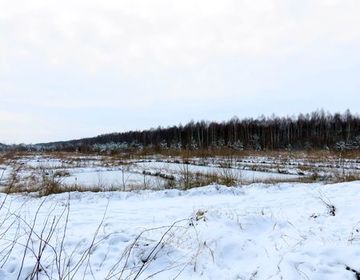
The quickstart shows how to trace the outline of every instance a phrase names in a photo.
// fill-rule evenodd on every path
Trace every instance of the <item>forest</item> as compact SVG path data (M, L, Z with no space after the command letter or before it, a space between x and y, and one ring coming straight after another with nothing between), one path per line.
M202 149L227 148L237 150L272 150L287 149L300 150L309 149L354 150L360 148L360 116L352 114L348 109L345 113L325 113L322 109L308 114L301 114L296 117L277 117L277 116L240 119L236 117L224 122L192 121L186 124L168 127L161 127L140 131L131 131L119 133L111 133L89 138L59 142L37 144L33 145L17 145L11 147L19 150L74 151L90 152L89 151L102 152L100 151L152 148L156 150L169 149L186 149L193 150Z

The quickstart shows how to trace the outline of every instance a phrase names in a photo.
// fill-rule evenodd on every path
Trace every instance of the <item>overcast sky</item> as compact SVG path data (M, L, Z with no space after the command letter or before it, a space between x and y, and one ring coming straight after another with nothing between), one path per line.
M360 111L360 0L354 0L158 0L0 0L0 143L32 143L86 137L105 133L179 124L194 120L226 120L236 115L240 118L276 114L282 116L310 112L319 108L332 112L343 112L348 108L356 114Z

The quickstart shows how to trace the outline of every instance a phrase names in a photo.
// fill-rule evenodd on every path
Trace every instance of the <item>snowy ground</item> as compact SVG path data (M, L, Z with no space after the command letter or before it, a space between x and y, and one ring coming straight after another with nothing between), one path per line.
M40 177L44 174L60 174L56 179L61 183L67 185L76 185L87 188L94 188L124 190L143 189L163 189L181 185L183 174L186 168L192 174L199 174L206 175L215 174L221 177L225 172L227 176L231 175L236 182L240 184L247 184L257 182L282 181L293 181L301 177L298 170L291 168L282 169L266 164L257 170L254 166L254 161L250 167L249 163L230 161L221 158L203 159L192 158L190 163L184 164L182 160L173 158L171 162L168 158L157 159L115 160L110 157L92 156L68 156L61 158L45 155L21 156L0 165L0 188L5 186L9 180L13 180L12 175L14 175L13 170L15 170L16 180L21 182L30 181L33 183L35 177ZM264 161L262 157L258 160Z
M192 172L205 174L209 174L213 173L220 174L225 170L229 170L229 168L223 168L209 165L202 166L193 164L189 164L186 166L182 164L167 162L161 162L151 161L149 162L141 162L135 164L137 167L147 171L158 171L166 173L175 174L175 175L181 173L184 168L189 168ZM299 177L299 176L291 174L284 174L273 172L263 172L251 170L246 170L239 168L230 168L230 169L239 180L245 182L254 182L270 180L293 180Z
M273 185L257 184L234 188L211 186L183 191L173 190L129 192L87 193L70 193L70 200L67 194L53 195L46 198L35 198L20 195L0 196L1 207L0 216L0 279L7 280L39 275L41 279L100 279L205 279L356 279L356 271L360 271L360 191L360 181L333 185L284 183Z
M90 188L99 186L105 189L108 188L113 188L119 190L126 190L135 189L140 186L144 189L164 189L164 185L166 185L166 181L161 178L156 176L145 175L140 172L125 168L123 170L120 168L93 168L78 168L69 170L70 176L62 178L61 182L67 185L71 185L76 184Z

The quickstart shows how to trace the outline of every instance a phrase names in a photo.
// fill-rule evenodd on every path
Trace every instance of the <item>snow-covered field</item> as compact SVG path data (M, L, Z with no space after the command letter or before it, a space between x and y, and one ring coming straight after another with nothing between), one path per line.
M177 174L182 172L184 168L189 168L193 173L212 174L210 173L221 174L225 169L229 171L229 168L224 168L211 166L207 165L200 165L188 164L188 166L184 166L184 164L175 163L150 161L151 162L144 162L136 163L136 166L144 170L151 170L173 174ZM239 168L233 168L230 169L238 179L244 182L248 182L272 180L292 180L299 177L299 176L291 174L284 174L273 172L263 172L251 170L246 170Z
M183 191L177 190L127 192L79 193L53 195L44 198L38 198L20 195L1 196L0 229L0 279L38 279L73 279L310 279L356 279L356 271L360 271L360 181L333 185L285 183L272 185L257 184L241 187L210 186Z
M4 172L0 174L0 187L5 186L7 182L13 180L14 174L13 170L16 170L16 180L24 182L29 180L33 183L35 177L40 177L46 174L49 176L56 175L56 180L62 184L69 186L75 185L87 188L100 188L105 190L162 189L182 185L181 181L184 176L184 172L205 176L214 175L220 177L225 175L230 176L239 184L247 184L257 182L282 181L294 181L301 177L298 171L290 168L282 169L266 166L260 170L237 162L227 162L222 159L215 158L210 161L205 161L195 158L191 160L191 163L185 163L179 160L159 159L117 160L112 160L111 158L96 156L71 156L60 158L45 155L35 156L22 156L0 166L0 172ZM216 181L207 183L218 183Z
M250 157L233 159L219 158L195 158L187 159L155 157L126 160L102 156L75 156L55 157L48 155L28 155L3 161L0 167L0 187L16 181L21 186L30 187L30 194L0 195L0 280L21 279L250 279L360 279L360 215L360 181L329 185L317 183L307 184L295 182L319 172L325 176L340 173L358 174L360 169L360 161L331 159L320 162L298 159L276 159L264 157ZM180 187L186 173L206 175L229 176L235 179L239 187L227 187L216 184L188 190L166 189ZM72 192L38 198L39 191L31 190L32 183L41 186L45 177L67 186L78 185L90 190L95 187L101 190L118 190L110 192Z
M90 187L94 187L112 188L119 190L124 190L135 189L139 186L145 186L142 188L153 189L163 189L166 182L162 178L154 176L145 175L140 172L133 171L125 167L124 170L121 168L79 168L70 170L70 176L62 178L61 182L67 185L77 184L81 186Z

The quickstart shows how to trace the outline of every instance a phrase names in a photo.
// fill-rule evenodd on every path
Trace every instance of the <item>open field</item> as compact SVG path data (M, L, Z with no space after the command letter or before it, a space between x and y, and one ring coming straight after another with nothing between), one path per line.
M320 157L315 154L251 154L240 156L191 157L156 155L89 155L70 153L19 154L2 154L0 165L0 239L0 279L248 279L360 279L360 267L357 260L360 255L359 181L352 181L360 177L360 161L354 156L337 158L336 155Z
M332 185L284 183L272 185L254 184L242 188L218 186L211 186L183 191L177 190L129 192L79 193L61 194L38 198L14 195L8 196L0 195L1 204L0 219L1 224L0 237L0 279L186 279L356 279L360 268L358 260L360 254L359 215L359 182Z
M323 181L329 182L340 181L345 181L358 178L360 174L360 161L357 157L340 158L335 155L319 157L314 154L310 155L302 154L259 154L239 156L191 157L152 155L127 157L102 155L85 155L69 153L55 154L16 154L9 157L3 156L0 166L0 186L4 191L6 187L12 192L30 192L45 179L65 188L93 190L101 191L112 190L126 190L184 188L197 187L210 184L237 185L244 185L254 183L296 182Z

